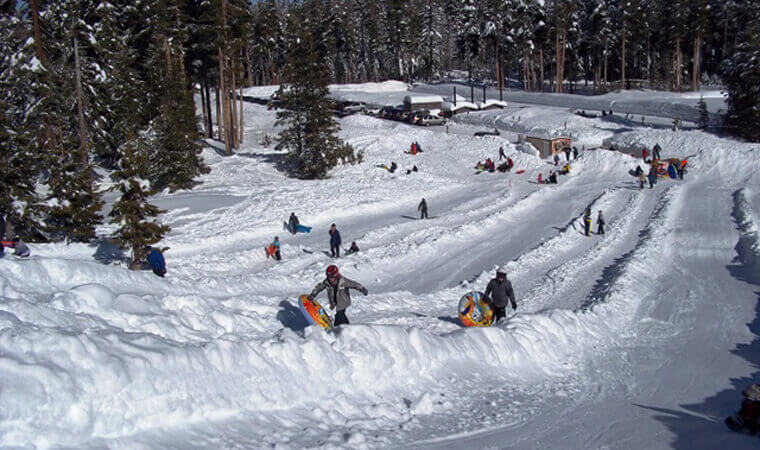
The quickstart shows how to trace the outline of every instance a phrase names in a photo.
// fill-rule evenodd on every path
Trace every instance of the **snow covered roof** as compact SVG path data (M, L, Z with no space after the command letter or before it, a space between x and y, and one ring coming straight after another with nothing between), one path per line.
M403 100L405 104L433 103L442 103L444 99L440 96L435 95L419 96L415 95L413 96L409 95L405 96Z

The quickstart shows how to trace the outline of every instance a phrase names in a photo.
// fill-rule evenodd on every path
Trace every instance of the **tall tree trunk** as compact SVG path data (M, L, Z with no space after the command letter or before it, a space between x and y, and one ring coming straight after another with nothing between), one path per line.
M37 58L38 58L43 66L50 71L50 67L46 52L45 52L42 38L38 4L37 0L29 0L30 11L33 21L33 31L35 43L35 50Z
M604 66L603 81L605 86L607 85L608 81L608 39L606 36L604 39L604 56L603 54L604 60Z
M556 73L556 82L555 93L562 93L562 86L560 63L561 65L560 42L560 31L559 27L556 31L556 46L555 51Z
M76 87L75 87L77 102L77 113L79 126L80 152L80 156L83 167L88 163L88 146L87 127L84 115L84 106L81 76L81 64L78 47L78 38L74 37L73 41L75 65L75 77Z
M676 90L681 93L682 87L682 61L681 42L681 38L680 36L676 38Z
M220 86L215 86L215 92L216 114L216 119L218 134L218 138L220 141L224 141L223 132L223 123L221 111L220 90ZM221 83L221 77L220 80Z
M692 83L692 91L699 91L699 77L700 73L701 57L701 37L698 33L694 40L694 45Z
M544 72L544 64L543 49L539 47L539 61L540 83L540 91L543 92L544 88L544 79L545 81Z
M246 86L249 87L254 85L254 76L252 66L252 62L249 53L248 46L244 46L244 56L246 63L248 80L247 81Z
M240 85L239 92L239 125L238 129L239 131L239 135L238 142L239 146L242 145L244 136L244 125L243 102L243 89Z
M206 115L208 120L207 134L208 138L213 139L214 135L211 104L210 98L210 94L211 94L208 80L204 76L203 83L203 88L206 93L206 103L203 105L206 111Z
M201 106L204 132L204 136L208 134L208 120L206 112L206 108L205 93L204 85L202 83L200 91L201 97Z
M237 85L236 80L237 67L234 57L230 63L231 82L229 90L230 114L232 145L233 148L237 149L239 148L237 136L238 136L237 123L238 118L237 111L237 103L235 97Z
M226 75L225 72L225 65L224 52L220 46L218 51L219 55L219 83L220 85L219 92L222 97L221 99L222 115L223 133L219 132L223 137L225 148L225 155L232 155L231 142L230 118L228 113L229 101L228 88L225 82Z
M621 62L621 90L625 89L625 83L626 75L625 71L626 67L626 53L625 49L626 43L626 23L623 19L623 24L621 36L622 37Z

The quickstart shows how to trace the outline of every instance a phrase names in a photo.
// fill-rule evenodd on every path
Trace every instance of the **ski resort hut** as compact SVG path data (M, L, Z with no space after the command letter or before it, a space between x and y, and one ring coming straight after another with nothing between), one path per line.
M442 106L443 100L441 96L430 95L428 96L405 96L403 100L405 110L411 112L421 110L440 110Z
M535 147L538 150L540 158L545 158L556 153L560 153L567 147L571 146L571 139L568 137L563 137L547 138L532 136L520 136L524 141L529 143Z

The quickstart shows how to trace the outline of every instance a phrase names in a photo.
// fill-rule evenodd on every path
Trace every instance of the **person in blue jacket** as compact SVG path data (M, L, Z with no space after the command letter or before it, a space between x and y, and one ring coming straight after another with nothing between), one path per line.
M331 256L335 258L339 258L340 254L340 247L342 242L340 233L337 229L335 224L333 223L330 228L329 232L330 238Z
M163 278L166 273L166 266L164 258L161 251L146 244L145 248L145 252L147 256L147 259L154 273L158 276Z

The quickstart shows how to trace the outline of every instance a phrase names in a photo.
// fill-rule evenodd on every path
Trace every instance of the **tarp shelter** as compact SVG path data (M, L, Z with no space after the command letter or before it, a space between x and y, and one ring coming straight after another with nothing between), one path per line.
M405 110L407 111L430 110L441 109L443 100L441 96L430 95L428 96L405 96L403 100Z
M567 147L571 147L571 139L568 137L545 138L533 136L524 136L524 140L532 145L538 150L540 158L545 158L561 152Z

